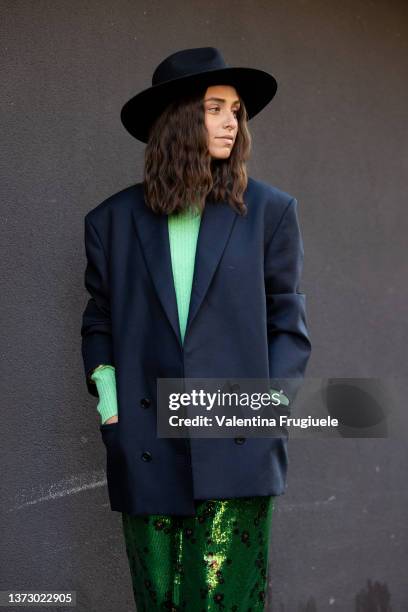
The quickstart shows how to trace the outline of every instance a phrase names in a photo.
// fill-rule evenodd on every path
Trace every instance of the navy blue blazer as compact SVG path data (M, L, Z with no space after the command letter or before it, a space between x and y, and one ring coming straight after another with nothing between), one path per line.
M85 285L90 297L84 310L81 330L83 359L87 389L92 396L98 397L96 386L90 379L91 370L100 364L115 365L118 403L118 423L100 425L102 439L106 447L108 493L112 510L137 515L148 514L195 515L194 500L279 495L285 492L288 461L286 436L274 438L158 438L156 418L157 378L215 378L232 377L272 379L291 378L301 381L312 350L306 323L305 294L299 291L304 253L295 198L271 185L249 177L244 197L249 212L243 218L227 202L215 203L207 198L198 237L192 290L184 345L181 341L166 216L153 213L145 203L142 183L138 183L111 196L85 215L85 244L87 260ZM296 388L286 394L293 400Z

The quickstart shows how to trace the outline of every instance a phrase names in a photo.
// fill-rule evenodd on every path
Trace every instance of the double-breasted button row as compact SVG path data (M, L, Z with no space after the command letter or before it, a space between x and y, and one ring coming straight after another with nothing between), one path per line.
M151 404L151 400L148 398L142 398L140 401L141 406L144 408L148 408Z

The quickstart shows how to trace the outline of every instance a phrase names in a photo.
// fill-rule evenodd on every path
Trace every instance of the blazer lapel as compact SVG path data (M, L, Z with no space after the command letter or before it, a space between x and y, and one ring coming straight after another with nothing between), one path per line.
M134 224L154 286L164 310L182 348L176 296L174 285L168 229L168 220L167 215L155 214L145 203L143 195L143 189L139 190L145 206L132 208ZM205 296L230 235L235 221L238 215L227 202L214 203L207 198L201 220L197 242L193 280L185 338Z
M196 251L194 273L186 331L185 336L187 335L194 319L205 297L230 235L238 215L227 202L220 202L214 203L207 198L200 225Z

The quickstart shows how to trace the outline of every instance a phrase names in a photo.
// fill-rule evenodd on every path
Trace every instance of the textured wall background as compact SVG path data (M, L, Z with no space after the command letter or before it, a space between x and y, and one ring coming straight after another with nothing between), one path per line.
M270 106L250 123L254 141L249 173L297 196L305 246L304 282L313 350L307 375L318 377L408 376L406 310L408 293L406 245L407 227L407 4L401 1L348 0L338 3L319 0L179 2L2 0L2 80L1 315L1 396L2 400L0 589L77 590L79 612L131 611L133 602L119 515L109 511L96 401L86 393L80 351L80 322L87 298L84 287L83 215L105 198L141 178L144 146L131 138L120 125L119 108L133 93L149 85L152 71L165 56L181 48L210 45L220 47L228 63L261 67L277 76L278 94ZM272 612L375 610L408 610L407 566L406 491L407 446L404 439L373 440L292 440L290 456L289 490L278 502L273 521L269 608ZM391 603L379 608L381 598Z

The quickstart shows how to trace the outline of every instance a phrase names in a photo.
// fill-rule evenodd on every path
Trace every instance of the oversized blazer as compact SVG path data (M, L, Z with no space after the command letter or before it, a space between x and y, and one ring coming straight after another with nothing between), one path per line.
M84 310L81 330L83 359L87 389L92 396L98 397L96 386L90 378L91 371L100 364L115 365L118 406L118 423L100 425L101 436L106 448L106 471L111 510L137 515L148 514L195 515L194 500L279 495L285 492L288 462L287 436L263 438L160 438L156 436L157 378L217 378L302 379L312 349L306 324L305 295L299 290L304 253L295 198L267 183L249 177L244 199L248 209L247 216L241 216L226 202L216 203L207 198L198 235L192 290L184 344L181 339L173 277L166 215L156 214L146 205L142 183L137 183L109 197L85 215L85 242L86 256L85 285L90 297ZM289 400L293 399L295 389L289 392Z

